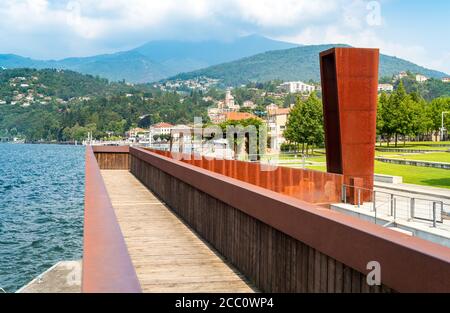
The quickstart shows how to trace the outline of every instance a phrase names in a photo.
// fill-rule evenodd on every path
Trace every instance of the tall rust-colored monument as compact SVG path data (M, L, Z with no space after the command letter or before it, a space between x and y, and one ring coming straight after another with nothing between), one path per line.
M325 140L328 172L343 174L345 183L370 189L373 187L374 162L376 134L376 120L378 77L379 49L343 48L334 48L320 53L321 78L323 97ZM364 192L362 201L369 200L370 192Z

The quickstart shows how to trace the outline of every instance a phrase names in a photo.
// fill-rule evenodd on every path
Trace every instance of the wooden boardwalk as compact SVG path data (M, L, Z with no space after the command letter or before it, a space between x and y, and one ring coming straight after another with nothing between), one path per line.
M208 244L203 241L129 172L125 170L102 170L102 174L123 234L143 292L255 292L254 288L247 283L244 277L226 263Z

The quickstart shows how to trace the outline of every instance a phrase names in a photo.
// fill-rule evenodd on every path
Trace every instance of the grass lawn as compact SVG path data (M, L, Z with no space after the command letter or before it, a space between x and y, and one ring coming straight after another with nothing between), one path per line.
M398 176L403 176L403 182L406 183L421 185L431 186L435 187L450 188L450 170L404 165L392 164L375 161L375 173Z
M427 161L438 162L445 162L450 163L450 153L446 152L442 152L444 153L430 153L422 154L402 155L390 155L392 156L385 155L386 157L398 159L417 160Z
M420 167L405 165L401 165L385 163L379 161L375 161L375 173L382 174L397 176L403 176L403 182L406 183L421 185L436 187L446 188L450 188L450 170L439 169L424 167ZM308 168L322 171L326 171L326 166L308 166Z

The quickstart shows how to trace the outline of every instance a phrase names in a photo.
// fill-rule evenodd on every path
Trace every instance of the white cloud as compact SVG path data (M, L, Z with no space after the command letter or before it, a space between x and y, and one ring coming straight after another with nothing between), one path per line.
M319 1L303 0L67 0L1 0L0 5L0 36L5 39L0 42L0 53L13 52L35 57L64 57L72 55L86 55L127 49L152 39L174 38L185 39L228 38L243 34L255 33L305 44L324 43L346 43L357 46L380 47L384 53L406 58L429 66L434 65L441 69L448 67L448 55L441 54L440 58L430 57L430 52L419 45L404 44L384 40L383 31L387 31L381 10L381 26L374 26L370 23L377 12L374 8L378 2L363 0L323 0Z

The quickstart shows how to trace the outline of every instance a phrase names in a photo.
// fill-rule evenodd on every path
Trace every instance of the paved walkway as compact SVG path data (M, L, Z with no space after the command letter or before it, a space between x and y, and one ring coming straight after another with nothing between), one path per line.
M388 189L415 194L425 195L427 196L445 199L449 200L448 202L450 203L450 189L433 187L429 186L425 186L410 184L404 184L406 183L399 184L385 183L379 182L375 182L376 187ZM450 171L449 176L450 178Z
M82 260L77 261L62 261L57 263L38 276L26 285L15 292L19 293L81 293L81 284Z
M253 292L254 290L246 281L244 277L227 264L208 244L203 241L129 172L121 170L103 170L102 174L115 211L140 283L144 292Z

